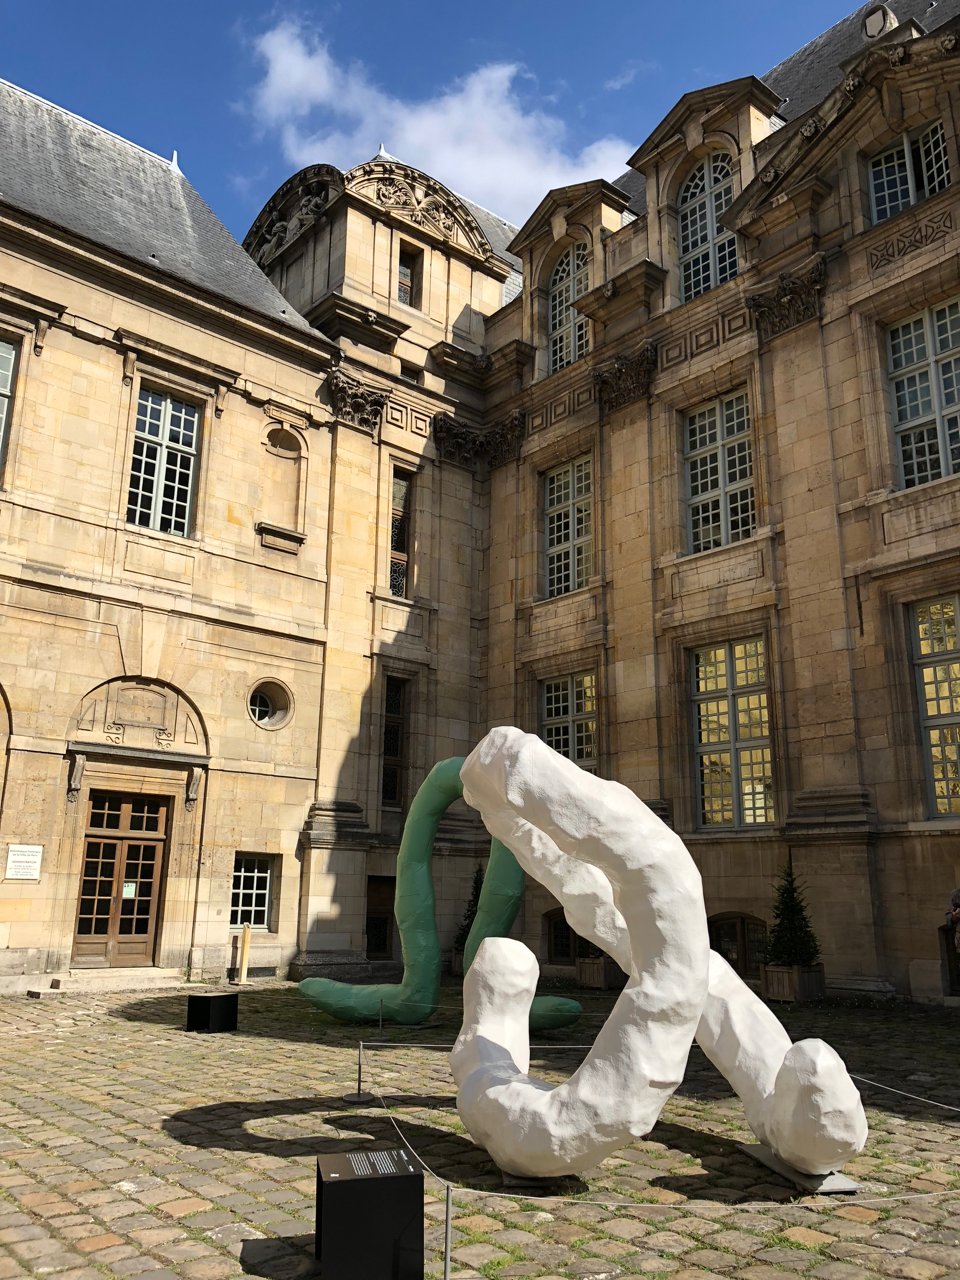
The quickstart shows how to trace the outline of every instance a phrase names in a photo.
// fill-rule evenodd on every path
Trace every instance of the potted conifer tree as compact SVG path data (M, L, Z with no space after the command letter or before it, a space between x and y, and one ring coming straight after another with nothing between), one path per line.
M462 976L463 971L464 948L477 913L484 879L484 872L482 867L479 863L475 866L470 896L462 918L455 935L451 958L451 972L455 975Z
M761 965L761 994L768 1000L803 1001L821 998L825 995L825 980L819 945L809 920L803 890L795 876L790 856L777 881L773 918L773 926L767 945L766 964Z

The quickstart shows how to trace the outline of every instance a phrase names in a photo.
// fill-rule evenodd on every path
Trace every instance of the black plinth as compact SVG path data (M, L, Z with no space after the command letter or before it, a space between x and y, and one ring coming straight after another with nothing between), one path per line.
M317 1157L316 1254L323 1280L424 1280L423 1176L408 1153L400 1148L381 1151L361 1151Z
M218 992L216 993L192 993L188 994L186 1032L221 1032L236 1031L238 1024L238 1006L239 992Z

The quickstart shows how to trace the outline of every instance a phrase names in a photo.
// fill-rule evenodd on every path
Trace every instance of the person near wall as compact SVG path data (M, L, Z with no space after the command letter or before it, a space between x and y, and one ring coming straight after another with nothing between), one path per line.
M948 908L945 914L946 924L953 929L954 943L957 951L960 952L960 886L951 895Z

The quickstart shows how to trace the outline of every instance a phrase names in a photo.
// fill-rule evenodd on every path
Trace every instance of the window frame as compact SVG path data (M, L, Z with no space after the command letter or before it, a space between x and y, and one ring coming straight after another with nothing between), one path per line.
M423 310L424 249L401 240L398 252L397 265L397 280L394 299L401 305L417 310ZM402 296L406 289L408 297Z
M594 460L592 453L586 453L541 473L540 488L542 508L541 524L543 543L543 594L545 599L557 599L585 588L594 576L595 542ZM565 496L551 499L551 489L556 493L561 477L569 476ZM583 532L580 522L585 518L587 531ZM560 536L565 528L567 536Z
M927 815L933 821L948 821L960 819L960 592L948 592L917 601L910 606L909 617L920 743L927 798ZM935 606L949 605L952 618L953 644L924 653L920 611ZM934 698L938 703L944 696L957 710L930 714L929 682L924 679L925 670L935 672L935 668L945 668L943 672L933 674ZM933 737L935 731L947 729L943 744L946 748L941 763L942 774L939 780ZM947 801L947 807L940 807L938 787L943 783L942 798Z
M880 225L904 211L950 187L953 181L942 116L910 131L903 132L896 141L867 159L867 168L871 221L873 225ZM905 181L907 198L891 209L884 191L884 208L882 212L878 200L878 178L883 178L883 171L878 167L897 155L903 155L902 172L896 176L900 183L902 195ZM938 163L942 166L943 173L941 179L931 186L932 173L927 171L927 158L923 154L924 143L935 131L939 131L939 159L931 154L929 161L932 172ZM922 191L917 177L923 178Z
M144 377L138 385L136 399L132 405L134 417L131 448L128 462L124 521L129 528L146 532L159 533L182 539L192 539L194 535L202 456L202 446L206 401L204 396L182 396L180 389L163 389L159 380ZM184 505L183 530L160 527L163 520L163 491L169 456L186 457L191 459L188 476L188 497ZM134 497L141 497L141 491L134 491L134 482L138 477L135 470L138 459L138 444L141 440L156 446L157 450L155 477L165 477L155 488L150 499L148 520L144 522L131 518ZM169 441L172 407L174 403L195 412L193 442L191 447ZM155 436L149 431L140 429L145 397L153 396L161 399L160 434Z
M884 332L888 421L892 430L900 490L909 490L960 474L960 299L959 295L936 304L886 327ZM937 475L918 476L919 469L928 470L935 438ZM918 337L923 341L923 358L908 359L911 352L915 357ZM906 452L905 440L914 436L911 455ZM947 345L940 345L940 334L946 337ZM918 410L910 417L910 410L915 404ZM898 364L898 348L903 357Z
M684 501L687 545L690 555L741 543L756 535L758 522L754 432L748 390L743 386L683 412ZM719 539L705 544L701 541L703 528L695 522L696 510L716 502L719 519ZM715 437L691 447L691 432L697 419L710 412L714 411ZM712 457L716 458L716 486L694 494L695 467L708 465ZM733 531L732 501L740 495L748 495L749 531ZM735 448L746 447L748 473L730 479L730 464ZM743 407L742 426L727 433L727 410L732 409L734 426L742 420L735 416L741 402Z
M736 234L723 227L718 219L735 200L736 160L728 151L713 151L702 159L688 172L679 189L677 199L677 244L680 300L686 303L737 277L739 273L739 250ZM706 258L706 272L701 271L699 288L692 285L692 263ZM691 227L698 224L702 229L702 236L685 249L684 240ZM699 192L686 194L702 169L703 185ZM718 179L716 175L716 162L726 161L728 174Z
M0 358L4 348L9 349L10 363L6 373L8 386L5 392L0 383L0 470L4 465L11 428L18 379L22 345L21 341L12 339L6 332L0 329ZM0 364L0 376L5 372Z
M548 369L551 374L568 367L586 356L590 350L589 318L577 313L574 302L589 291L591 250L588 240L578 240L566 247L553 264L548 284L546 301Z
M416 472L410 468L397 464L392 464L390 470L391 493L388 576L388 588L390 596L397 599L412 599L414 527L414 508L416 485ZM405 501L397 506L398 484L406 483ZM402 590L395 590L395 586L402 586Z
M692 776L696 827L699 833L770 831L776 827L778 806L772 715L774 701L770 678L769 639L762 630L746 636L704 642L686 650L689 717L693 758ZM730 820L714 822L706 820L711 800L705 787L705 761L709 756L729 755ZM751 821L745 815L743 759L750 753L765 754L767 801L763 809L768 815L763 820ZM751 736L741 735L738 699L762 696L766 733ZM735 648L750 645L760 646L759 677L755 680L736 683ZM721 650L724 656L724 685L710 683L698 688L698 657ZM704 737L704 728L709 734L712 724L723 727L725 714L727 737ZM709 709L712 703L718 708L711 719ZM719 711L720 702L726 702L725 710ZM720 791L719 804L725 799ZM749 658L744 656L749 671Z
M546 744L590 774L598 776L600 761L600 707L599 682L596 670L587 669L544 677L538 681L537 734ZM566 706L562 713L551 712L550 698L562 695L566 700ZM556 744L562 739L557 735L559 730L566 730L567 738L566 751ZM592 742L593 752L578 752L578 744Z
M279 855L274 854L237 851L235 855L231 884L231 897L229 927L231 932L238 932L242 930L244 923L249 923L252 932L263 933L276 933L276 917L279 893ZM250 907L251 912L262 914L262 922L239 919L245 909L242 904L234 902L236 898L247 892L254 895L263 894L263 905ZM245 873L241 868L240 863L256 862L266 864L253 871L254 888L245 888ZM262 876L266 878L265 888L255 887Z
M387 671L383 676L382 706L380 788L380 801L382 809L393 810L402 810L406 801L406 788L410 748L410 678ZM396 731L397 752L388 751L388 746L392 745L387 738L392 729ZM399 695L399 710L391 710L391 693L394 688ZM388 789L388 779L391 770L395 779L395 785Z

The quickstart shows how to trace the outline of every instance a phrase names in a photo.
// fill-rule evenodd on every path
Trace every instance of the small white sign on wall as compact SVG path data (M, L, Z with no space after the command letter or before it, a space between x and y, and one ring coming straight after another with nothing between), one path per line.
M5 879L40 880L40 875L43 850L42 845L11 844L8 846Z

